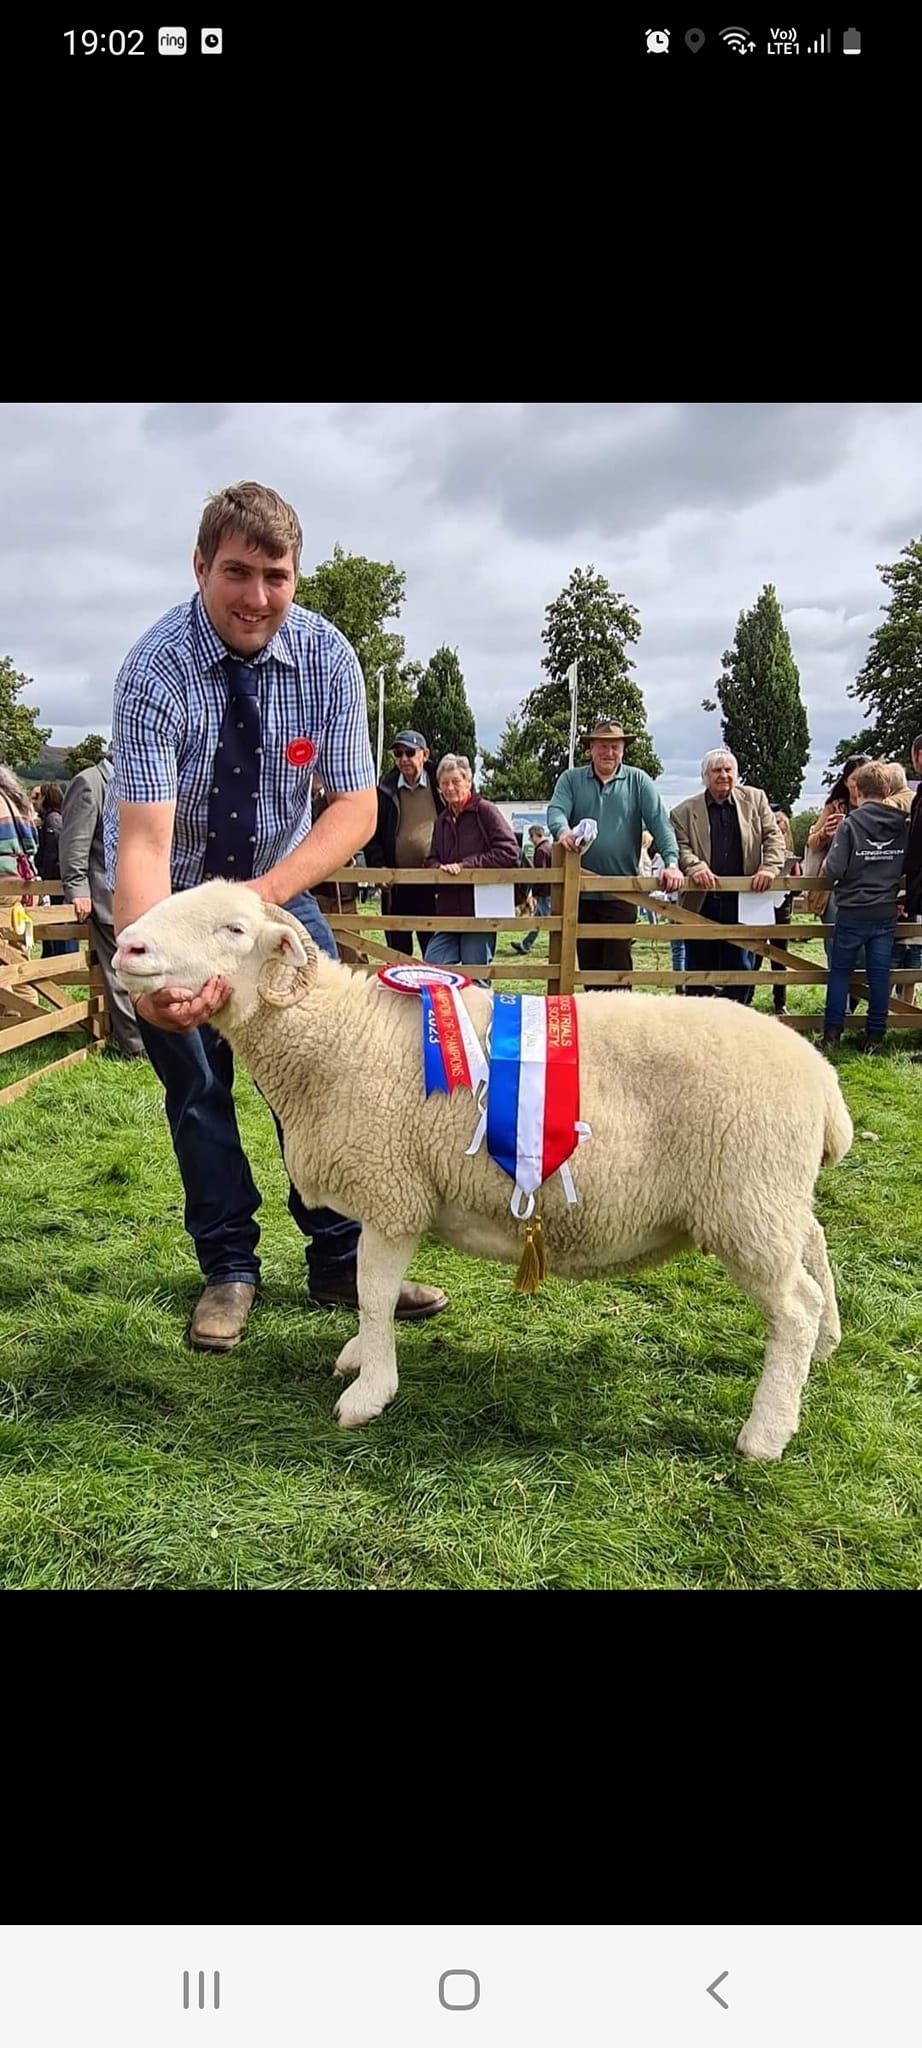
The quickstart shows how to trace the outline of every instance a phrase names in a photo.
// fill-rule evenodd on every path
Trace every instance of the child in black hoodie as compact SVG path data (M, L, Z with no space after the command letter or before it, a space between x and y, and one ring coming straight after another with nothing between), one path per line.
M869 994L867 1028L862 1050L877 1052L886 1030L891 956L897 920L897 897L906 859L909 822L906 812L889 807L885 800L891 790L887 764L874 760L856 769L850 780L856 806L840 826L825 861L825 876L836 883L837 911L828 978L823 1044L826 1049L839 1043L845 1018L850 976L861 948L865 947Z

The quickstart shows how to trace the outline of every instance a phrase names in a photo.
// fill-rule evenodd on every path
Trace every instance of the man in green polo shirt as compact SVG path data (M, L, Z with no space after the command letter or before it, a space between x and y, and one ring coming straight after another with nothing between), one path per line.
M554 838L568 848L575 848L574 829L584 818L597 822L597 836L582 854L581 867L598 875L637 875L644 829L651 833L654 847L666 863L659 884L664 891L679 890L685 885L678 864L678 846L669 818L652 778L642 770L624 763L625 744L632 738L617 721L599 717L588 735L581 735L581 744L589 744L590 766L567 770L559 777L548 808L548 827ZM631 940L578 939L578 960L582 971L630 971L633 964ZM579 923L636 922L637 905L585 889L579 899Z

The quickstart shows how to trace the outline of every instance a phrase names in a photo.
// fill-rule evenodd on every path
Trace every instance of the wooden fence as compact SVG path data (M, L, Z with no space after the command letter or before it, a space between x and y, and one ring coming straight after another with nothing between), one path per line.
M40 1078L85 1060L108 1035L101 971L93 959L89 926L76 923L72 907L64 903L61 883L38 881L27 890L35 899L28 911L35 939L31 956L25 953L24 939L13 928L13 907L23 900L23 883L15 878L1 878L0 883L0 1054L78 1028L88 1037L86 1046L50 1061L14 1083L0 1087L0 1106L19 1098ZM41 959L42 939L77 938L80 952ZM87 995L74 1000L72 989L88 990ZM53 900L44 907L36 899L44 895Z
M791 923L720 925L680 905L655 904L656 924L579 923L580 890L602 893L638 907L659 887L656 881L638 877L602 877L581 869L578 855L555 845L552 867L537 874L532 867L438 873L438 889L499 883L524 885L551 898L551 916L481 918L338 911L329 916L336 938L365 955L371 965L402 962L412 956L391 949L372 932L514 932L521 937L530 927L549 934L548 960L515 955L476 968L477 979L531 981L558 995L599 987L674 988L705 985L766 987L814 985L825 991L828 965L799 955L797 946L825 938L834 928L805 914L802 895L794 894ZM641 943L718 938L763 958L757 969L710 972L641 967L622 972L580 970L578 941L605 938ZM435 883L433 869L349 868L336 870L330 882L363 886ZM892 967L888 1028L922 1028L922 1012L894 989L922 981L922 969ZM784 1021L800 1031L821 1030L824 1010L814 1012L789 1013ZM720 891L757 897L749 878L725 877L718 884ZM899 938L922 943L922 923L900 923ZM857 972L851 983L854 993L867 998L867 976ZM810 876L809 892L830 892L832 885ZM865 1017L855 1020L864 1031Z

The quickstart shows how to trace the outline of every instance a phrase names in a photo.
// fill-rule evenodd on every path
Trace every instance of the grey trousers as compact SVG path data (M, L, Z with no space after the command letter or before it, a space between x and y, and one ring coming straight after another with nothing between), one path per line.
M140 1034L134 1009L127 994L116 980L112 964L117 942L113 924L98 919L92 912L89 921L93 947L101 970L105 987L105 1000L111 1029L118 1047L127 1056L145 1056L145 1048Z

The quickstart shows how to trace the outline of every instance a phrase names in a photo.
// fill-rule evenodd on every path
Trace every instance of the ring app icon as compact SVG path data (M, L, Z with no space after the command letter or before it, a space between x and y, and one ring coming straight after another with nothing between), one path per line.
M203 28L201 32L201 49L203 54L221 54L223 45L223 30L219 28Z
M185 27L159 27L158 32L158 54L185 54L187 49L187 33Z

